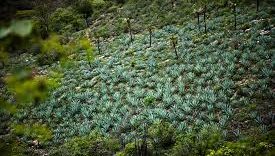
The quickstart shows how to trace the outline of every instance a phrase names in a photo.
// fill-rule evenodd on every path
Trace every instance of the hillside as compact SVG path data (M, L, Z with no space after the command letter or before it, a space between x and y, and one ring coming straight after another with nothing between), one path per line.
M13 122L38 123L45 125L51 129L52 139L42 144L43 148L51 154L78 155L87 155L112 155L167 155L219 155L223 155L230 150L229 155L274 155L274 115L275 111L274 102L274 37L275 33L274 20L274 8L267 3L262 4L260 11L256 12L255 5L239 5L237 11L237 29L234 28L234 14L230 8L226 7L217 8L211 3L207 14L205 31L203 15L200 16L200 26L198 26L197 19L193 14L195 7L189 3L185 5L176 3L170 6L164 2L162 8L168 7L163 12L148 1L135 3L127 3L119 9L118 15L113 12L102 14L89 28L73 34L73 38L83 37L88 30L94 40L94 32L100 28L105 29L103 33L104 39L100 39L100 53L97 48L97 42L93 43L95 47L94 59L89 67L86 50L76 49L69 57L70 64L65 67L58 63L40 66L36 62L38 56L27 53L12 58L5 72L17 67L28 66L34 68L42 75L46 75L50 77L52 72L58 72L61 76L59 87L52 90L46 100L21 111L11 118ZM133 40L131 43L129 33L123 31L115 23L132 14ZM152 32L152 43L150 47L150 34L148 30L149 25L154 25ZM146 12L151 8L156 9L156 17ZM181 11L178 7L190 7ZM171 16L160 17L166 13ZM130 8L143 8L135 9L132 13ZM159 21L159 25L151 24ZM21 139L27 141L28 136ZM108 27L114 25L114 30ZM2 92L8 91L3 87ZM192 15L186 17L187 12Z

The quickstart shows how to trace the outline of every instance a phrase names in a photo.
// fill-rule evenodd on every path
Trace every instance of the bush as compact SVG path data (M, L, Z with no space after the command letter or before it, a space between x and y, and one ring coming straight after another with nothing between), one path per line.
M116 156L122 156L135 155L137 149L136 148L135 143L131 142L133 143L130 143L126 144L126 145L123 151L116 153Z
M61 57L65 56L66 52L65 47L61 45L59 38L60 37L56 35L52 35L51 37L46 40L41 41L41 52L38 56L38 58L37 60L39 65L47 65L52 64L52 63L60 60L61 58Z
M80 40L79 41L79 46L81 47L78 47L82 50L85 50L88 63L89 63L90 69L91 67L91 62L93 61L94 57L94 51L95 51L94 47L90 45L90 43L89 39L85 38L84 38Z
M163 121L161 122L157 122L152 125L148 130L149 136L153 141L153 145L155 148L166 149L172 146L175 142L175 130L172 125L167 122L163 122Z
M50 154L51 155L79 156L83 155L84 156L89 155L96 156L100 156L104 155L106 156L110 155L110 156L115 154L115 152L119 150L120 146L119 141L116 139L110 138L106 138L95 132L92 132L90 135L81 137L77 137L70 140L56 150L51 151Z
M240 141L236 142L229 142L217 150L211 150L211 152L207 155L210 156L235 156L252 155L264 155L264 152L268 149L272 147L271 145L265 142L261 142L257 144L254 146L251 141L245 142Z
M51 18L51 22L50 24L53 31L64 34L69 33L75 32L85 28L85 21L83 17L79 14L72 9L74 8L68 7L66 8L59 8L51 15L50 20Z
M31 153L27 153L27 148L26 144L24 144L18 141L15 136L11 135L5 135L5 136L0 138L0 151L1 155L8 156L20 156L31 155Z
M143 141L144 140L138 140L135 142L131 142L127 144L126 144L125 148L121 151L117 153L116 152L116 156L133 156L137 155L138 152L138 155L145 155L149 156L153 155L153 150L151 142L146 142L147 147L143 146L145 145Z
M190 132L186 134L182 134L178 135L176 139L176 143L174 147L173 147L171 151L171 155L176 155L174 156L181 155L181 153L184 153L184 155L206 155L209 149L214 149L218 147L222 144L223 138L222 140L222 136L218 129L210 127L207 127L196 133Z
M25 136L29 138L38 140L39 142L44 143L52 138L52 133L50 129L45 125L33 124L35 125L32 125L16 124L12 126L13 129L15 134L21 136Z

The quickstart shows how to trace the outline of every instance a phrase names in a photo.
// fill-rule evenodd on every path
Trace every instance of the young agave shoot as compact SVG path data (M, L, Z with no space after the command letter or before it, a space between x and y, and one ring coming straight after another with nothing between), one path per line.
M172 36L170 39L171 44L173 48L177 59L178 59L178 54L176 46L177 46L178 42L178 38L176 36Z

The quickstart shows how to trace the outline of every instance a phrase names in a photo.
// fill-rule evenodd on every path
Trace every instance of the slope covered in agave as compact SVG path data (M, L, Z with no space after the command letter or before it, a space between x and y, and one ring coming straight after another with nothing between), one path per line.
M274 94L272 83L272 77L274 73L274 37L275 29L273 25L274 20L266 10L257 13L249 7L242 7L238 16L238 30L234 30L234 16L226 12L230 11L225 8L208 16L207 33L198 30L196 20L186 22L181 26L170 25L154 31L152 35L152 44L149 48L149 33L145 32L135 35L132 44L128 33L108 39L101 43L101 53L97 53L95 60L90 67L87 61L85 51L75 52L72 67L64 69L64 78L62 78L60 87L53 91L51 95L45 103L36 106L30 110L30 114L23 112L19 114L16 120L31 119L35 122L46 123L53 131L53 143L62 143L71 137L87 135L93 130L97 130L107 136L116 136L129 143L144 130L144 125L150 125L159 121L166 121L172 124L181 133L196 131L209 126L215 127L224 134L225 138L235 138L250 133L264 133L271 128L272 110L272 101ZM176 36L178 41L176 47L178 54L178 59L170 42L171 36Z

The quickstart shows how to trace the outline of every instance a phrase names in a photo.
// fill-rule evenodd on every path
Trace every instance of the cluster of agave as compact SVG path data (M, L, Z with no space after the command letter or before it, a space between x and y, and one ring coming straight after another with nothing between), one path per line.
M154 32L152 46L148 48L149 39L147 34L136 35L132 43L127 35L122 35L115 38L110 42L101 43L101 54L98 54L90 69L85 58L85 53L80 53L73 68L65 71L61 86L55 90L46 102L33 108L29 118L40 119L53 129L54 142L60 142L77 135L85 135L96 129L106 135L117 134L127 140L132 140L133 134L142 130L141 124L150 124L159 120L165 120L171 123L180 131L191 131L195 127L203 127L209 125L215 125L223 129L227 127L235 113L235 109L249 104L257 93L264 94L271 97L275 95L268 86L273 73L270 62L272 52L267 45L273 39L268 36L254 35L259 34L256 28L249 32L240 34L239 38L250 40L236 49L232 49L229 45L231 38L224 38L225 33L221 31L215 31L214 23L222 17L218 17L209 21L209 27L213 29L213 34L206 36L204 40L198 45L195 38L201 34L194 28L195 24L190 23L183 27L168 26ZM178 49L179 59L175 59L174 54L169 46L169 36L176 33L179 37ZM260 114L251 115L257 122ZM27 114L23 113L17 118L27 118ZM239 89L245 96L236 94ZM233 134L240 135L239 130L235 130ZM250 80L247 74L255 78Z

